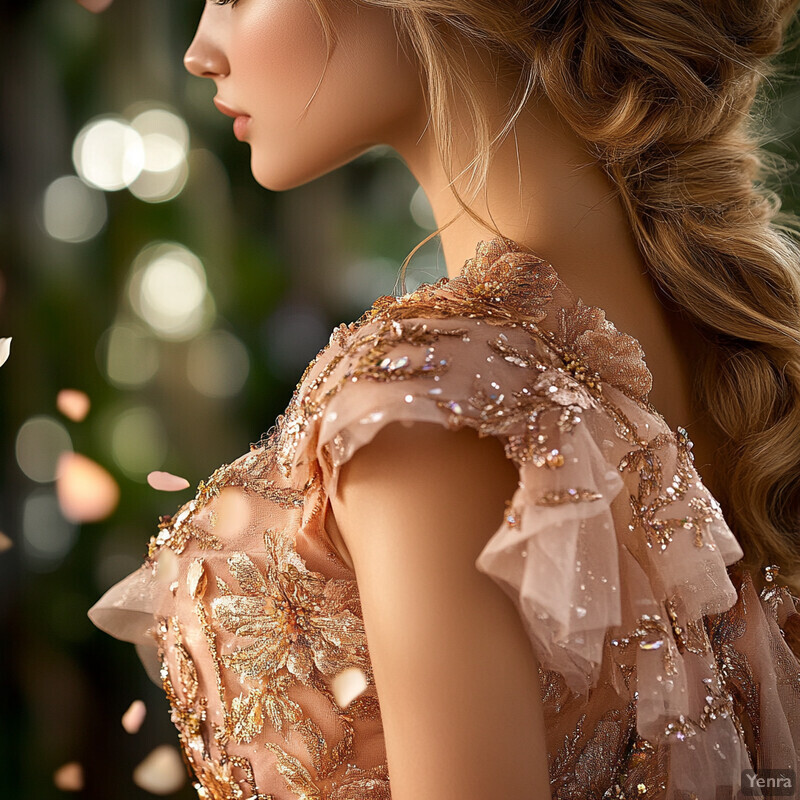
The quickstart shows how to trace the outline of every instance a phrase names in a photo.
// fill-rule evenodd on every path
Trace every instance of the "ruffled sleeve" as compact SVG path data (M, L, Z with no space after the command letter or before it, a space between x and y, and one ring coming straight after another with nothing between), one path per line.
M730 608L737 596L724 567L742 557L741 549L725 523L715 500L700 482L692 464L688 436L674 432L612 386L578 380L565 366L559 353L515 323L502 328L480 319L412 319L368 322L348 343L348 349L317 391L326 399L309 398L318 415L306 431L294 462L304 478L311 450L324 473L327 494L335 492L341 465L389 423L436 422L450 429L472 427L482 436L496 435L519 470L519 483L504 516L476 562L477 568L495 579L516 602L544 668L559 670L575 692L586 692L598 678L606 632L634 620L624 618L634 608L657 615L652 633L667 633L664 600L679 594L685 614L692 618Z
M459 286L451 281L415 309L397 303L358 327L339 330L338 351L316 372L313 391L297 399L305 410L293 445L285 449L287 464L303 482L314 464L319 465L327 494L335 493L340 467L389 423L435 422L454 430L465 426L500 439L519 472L518 486L475 564L513 599L544 674L559 673L569 691L589 702L602 677L609 680L620 697L633 700L637 737L669 754L671 790L707 795L753 764L703 618L732 609L739 595L727 571L744 553L694 467L689 436L682 427L673 432L646 400L649 384L639 349L600 315L579 303L541 325L542 317L517 315L456 313Z
M118 639L135 644L137 653L151 680L161 689L160 666L153 631L156 612L164 586L157 578L155 564L147 562L107 590L88 612L88 616L95 626Z

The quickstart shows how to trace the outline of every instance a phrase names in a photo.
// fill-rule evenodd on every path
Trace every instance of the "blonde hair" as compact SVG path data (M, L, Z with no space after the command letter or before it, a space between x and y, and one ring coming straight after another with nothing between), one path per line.
M764 78L779 73L772 57L779 53L799 0L361 0L356 3L391 9L401 41L410 45L423 71L432 127L442 160L452 181L451 97L463 102L474 124L476 156L470 164L477 189L484 187L494 149L538 90L582 138L616 187L655 287L673 301L701 335L706 346L696 370L694 393L726 438L713 462L727 477L717 496L745 553L744 566L757 570L773 562L781 567L779 579L800 595L800 250L794 237L799 220L779 210L782 202L766 181L779 177L781 160L761 148L769 134L756 131L755 101ZM492 137L488 115L466 69L462 53L465 41L494 52L519 77L511 109L500 132ZM499 235L503 233L476 215L450 184L462 210ZM333 33L321 0L313 0L330 40ZM417 245L403 264L429 239L441 232L439 228Z

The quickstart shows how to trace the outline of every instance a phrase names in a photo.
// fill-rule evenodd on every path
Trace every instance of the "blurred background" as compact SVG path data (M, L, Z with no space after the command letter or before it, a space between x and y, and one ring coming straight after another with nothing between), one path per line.
M193 798L163 692L149 681L132 647L93 628L85 613L106 589L139 566L160 514L170 514L193 495L198 482L248 449L283 411L306 365L327 342L333 326L354 320L381 294L400 294L399 267L409 251L435 227L427 200L402 161L387 148L375 148L342 169L295 190L275 194L257 186L249 171L249 147L232 136L231 123L212 106L214 85L186 74L181 60L202 9L202 0L117 0L103 15L93 15L70 0L26 0L5 9L0 20L2 83L0 126L0 362L11 336L10 355L0 371L0 790L2 798ZM762 98L766 122L775 133L769 149L794 162L800 145L800 85L786 79L773 81ZM407 273L405 291L446 275L436 238L415 254ZM191 488L169 494L147 485L150 471L165 471L187 478ZM800 179L788 171L782 193L786 210L797 210ZM793 67L797 49L783 61Z

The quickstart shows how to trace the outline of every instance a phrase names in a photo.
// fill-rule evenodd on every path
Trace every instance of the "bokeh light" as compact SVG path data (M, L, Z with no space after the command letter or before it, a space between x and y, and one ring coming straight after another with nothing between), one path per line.
M187 358L187 376L193 387L206 396L216 398L232 397L241 391L245 384L250 370L250 359L245 345L234 335L224 330L216 330L207 333L191 342Z
M144 149L144 165L141 173L129 187L131 193L145 202L156 203L165 202L174 198L182 191L189 177L189 168L187 158L189 143L189 131L186 122L175 113L163 108L150 108L137 114L131 122L131 127L141 136Z
M100 233L106 223L108 214L106 201L103 193L91 187L75 176L63 176L53 181L44 192L42 204L42 223L47 234L55 239L72 243L80 243L90 240Z
M118 191L131 185L140 174L145 164L145 150L141 135L123 119L112 117L102 117L89 122L79 133L73 144L73 162L77 173L88 185L107 191Z
M192 338L212 322L215 310L213 300L207 290L206 275L201 260L185 247L175 243L156 243L146 247L135 259L130 280L128 296L135 312L162 338L177 340Z
M154 410L144 405L123 411L115 422L111 435L111 443L114 460L123 472L129 477L138 481L144 481L149 472L159 469L163 464L167 455L167 436L162 420Z
M71 549L77 539L77 526L62 515L55 491L51 487L33 490L24 501L22 515L23 551L29 568L36 572L49 572L59 567L64 558Z
M19 467L28 478L40 483L48 483L56 479L58 460L62 452L73 450L71 438L64 425L52 418L44 415L38 415L27 420L19 429L16 439L16 457Z
M153 172L164 172L175 168L187 155L189 144L189 130L185 121L175 113L162 108L151 108L136 115L130 125L142 138L145 150L145 158L144 169Z
M116 324L105 332L98 343L98 361L103 371L111 384L119 388L138 388L149 382L157 373L160 363L158 344L143 327L133 324Z
M140 175L129 187L132 194L142 201L150 203L162 203L173 199L178 196L186 185L189 175L188 161L184 160L169 170L152 172L144 170Z

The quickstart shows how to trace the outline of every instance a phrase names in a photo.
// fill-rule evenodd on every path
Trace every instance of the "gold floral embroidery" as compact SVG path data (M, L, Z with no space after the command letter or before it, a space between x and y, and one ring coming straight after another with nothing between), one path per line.
M171 709L171 719L178 731L181 746L187 765L194 774L193 786L202 800L275 800L274 795L264 794L258 791L251 762L241 756L229 756L224 744L215 743L221 754L217 759L211 755L209 742L204 738L203 729L207 714L208 699L199 695L198 675L194 662L184 644L181 626L176 617L158 619L154 632L158 646L162 684ZM232 767L237 767L244 775L244 782L249 785L251 791L246 794L241 784L233 775ZM167 655L168 647L174 654L174 661L177 665L177 673L171 672ZM170 644L166 641L171 631L174 641Z
M405 380L418 377L429 378L443 374L449 368L445 360L435 361L432 344L441 336L464 336L466 329L449 330L433 328L424 323L403 325L399 320L385 319L377 330L352 338L347 349L337 353L315 378L305 385L303 380L299 383L285 414L279 420L278 460L283 473L287 478L291 473L295 455L300 441L312 422L320 417L331 398L348 382L364 378L380 381ZM398 342L426 348L424 363L416 368L406 355L393 360L386 355ZM353 362L343 377L323 392L318 391L343 359L348 354ZM366 319L366 315L349 329L354 334ZM320 353L306 370L305 375L316 365Z
M639 342L634 338L617 330L613 323L605 319L605 312L600 308L584 305L579 299L573 307L557 309L555 313L557 322L556 337L563 341L573 343L575 350L571 357L577 365L591 364L595 380L601 374L603 379L639 402L645 402L652 387L652 376L645 364L643 351ZM582 375L589 371L585 366L580 371Z
M273 674L284 667L304 684L312 683L312 669L330 676L349 666L357 666L368 674L370 668L366 653L366 640L362 622L349 606L358 608L354 581L327 579L323 575L308 571L285 535L269 529L265 534L267 573L265 578L246 553L234 553L228 560L229 569L239 584L242 595L234 594L225 582L219 582L224 594L212 601L213 614L226 630L238 637L253 638L254 642L223 658L223 663L244 677L250 678Z
M553 299L553 292L560 282L552 266L542 259L520 250L510 240L496 240L479 244L474 258L467 260L460 274L447 283L448 290L469 305L478 304L487 316L506 316L515 319L539 322L547 316L547 306ZM497 254L497 245L500 241L511 250L501 254Z
M637 494L630 496L632 524L642 530L649 547L658 546L660 550L665 550L671 541L676 530L683 529L694 532L694 545L699 548L704 547L703 531L711 521L723 519L719 503L709 494L692 497L688 505L698 513L678 518L663 518L656 515L672 503L684 497L692 482L691 466L693 459L690 452L691 444L684 428L678 428L677 434L660 433L649 442L641 441L638 448L627 453L618 464L619 472L633 472L639 475ZM671 483L661 492L664 483L663 466L659 452L673 442L677 445L676 451L678 459L676 470ZM651 500L646 499L652 494L657 495Z
M312 422L320 417L330 398L347 382L363 378L375 380L403 380L415 377L432 377L447 370L447 363L435 362L433 346L439 335L464 335L464 330L429 330L425 323L402 324L413 318L441 319L480 318L490 325L520 327L528 332L540 352L543 346L559 360L562 370L597 396L603 393L599 367L609 371L603 377L644 404L651 379L637 341L607 322L601 310L578 303L568 310L551 307L555 288L568 297L569 293L551 265L505 238L479 243L475 258L467 261L460 275L431 284L423 284L414 292L399 297L381 296L356 322L335 328L329 345L336 343L341 348L314 377L310 377L325 349L310 363L297 386L285 415L280 419L281 439L279 460L284 474L289 475L300 440ZM425 365L410 368L407 355L393 361L387 354L398 343L428 347ZM350 369L331 386L325 383L347 354ZM554 316L555 330L537 325L550 315ZM377 329L361 334L368 323L377 323ZM542 361L539 355L526 363L532 367Z
M205 738L209 698L200 695L197 669L184 641L182 626L176 617L159 621L157 633L162 680L187 761L196 776L195 787L200 797L218 800L254 798L268 800L273 796L258 793L251 761L228 752L231 741L239 745L254 742L268 724L287 741L289 732L295 730L306 744L315 773L274 741L264 743L277 756L276 769L298 798L372 800L372 796L389 798L386 764L364 770L350 764L356 747L354 721L381 718L376 696L364 693L341 710L325 680L348 666L358 666L374 688L355 581L331 579L309 570L285 534L269 529L264 535L266 574L244 553L234 553L226 562L242 593L237 595L219 575L214 582L218 595L210 604L213 616L226 631L255 641L225 656L218 653L216 631L211 628L205 597L209 584L208 566L202 557L193 559L186 572L186 589L195 602L196 615L216 674L222 725L213 725L213 742ZM331 744L318 725L287 692L298 683L306 684L327 700L343 734ZM249 690L241 692L226 704L226 682L222 677L229 669L248 681ZM238 768L244 777L237 780L232 768ZM250 786L255 794L245 793L242 782ZM332 777L347 765L345 773Z
M634 641L638 641L638 646L641 650L650 651L661 650L663 654L664 671L665 675L674 675L678 671L673 651L674 643L664 622L659 614L643 614L638 618L636 626L627 636L618 636L610 640L612 647L625 649Z
M608 800L633 800L633 798L661 798L665 792L669 773L669 762L666 747L654 745L634 732L631 737L629 747L624 758L623 765L604 798ZM696 795L687 794L683 800L699 800Z
M569 488L562 490L555 490L547 492L540 496L536 501L536 505L549 506L555 506L570 503L589 502L603 498L603 494L593 490L584 488Z
M222 489L231 486L239 486L250 492L258 494L283 508L302 508L306 491L277 486L271 475L275 459L273 443L280 431L276 425L258 445L251 445L251 453L231 464L225 464L216 469L208 479L199 483L195 497L183 504L176 514L161 516L158 524L160 533L150 538L147 557L152 558L161 547L167 546L179 556L191 540L195 540L202 549L222 550L222 544L212 533L195 524L195 519L214 498L218 497Z
M665 599L665 605L679 651L683 653L687 651L697 655L704 655L710 652L711 646L704 626L701 621L688 619L681 625L679 610L679 597L674 596Z
M615 386L639 402L645 403L652 386L652 376L646 366L641 345L635 338L621 332L606 318L603 309L586 305L565 286L549 263L522 248L513 241L501 237L478 245L475 258L467 261L460 275L447 283L447 289L469 304L482 303L487 315L502 316L528 323L540 323L547 317L549 325L539 333L568 347L562 353L565 366L577 379L601 391L601 379ZM554 309L551 305L557 289L563 303ZM487 299L492 303L489 307L485 306Z
M704 679L705 683L706 704L703 711L697 719L691 719L682 715L666 723L663 734L667 737L673 737L682 741L697 734L699 730L705 730L710 722L718 717L735 717L733 698L726 690L724 683L724 675L712 661L712 678ZM610 640L612 647L625 650L636 640L640 649L648 651L663 651L664 676L677 675L677 663L675 657L675 642L664 620L657 614L650 615L644 614L638 619L635 629L626 636L618 636ZM739 720L733 720L737 726Z

